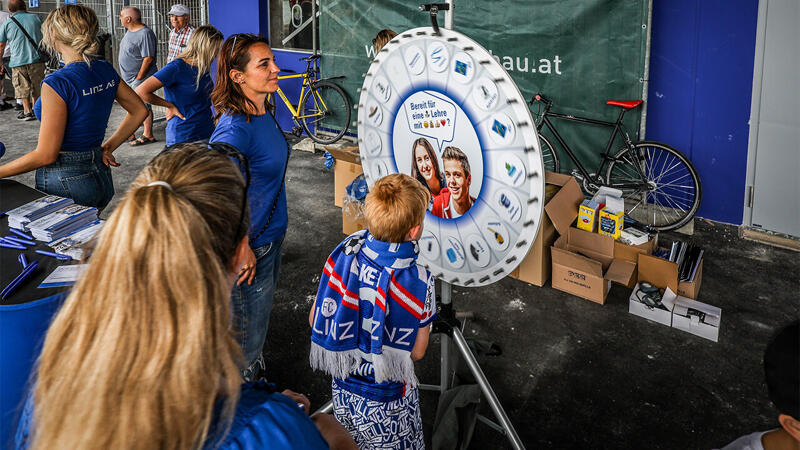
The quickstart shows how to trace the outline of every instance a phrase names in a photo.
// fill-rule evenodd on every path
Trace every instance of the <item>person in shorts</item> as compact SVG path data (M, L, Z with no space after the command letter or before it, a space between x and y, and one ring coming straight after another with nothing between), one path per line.
M21 100L23 109L17 117L20 120L29 121L36 120L32 110L33 105L41 94L41 86L45 73L45 64L40 59L38 46L42 38L41 26L42 22L38 15L27 12L24 0L10 0L8 6L11 16L0 25L0 56L4 53L6 45L10 47L11 52L8 67L12 69L12 81L16 98Z
M144 80L157 72L158 68L156 64L157 46L157 40L155 34L151 29L141 22L141 12L137 7L127 6L122 8L120 15L120 21L126 32L120 43L119 60L120 76L132 89L136 89ZM144 122L142 137L136 138L135 134L130 137L129 142L131 146L145 145L157 141L152 134L153 118L151 105L147 104L148 115Z
M349 236L334 250L325 263L316 299L309 314L312 336L310 365L333 376L332 386L334 415L350 433L360 449L424 449L424 443L414 362L424 356L428 343L431 323L435 317L434 277L417 263L418 247L416 242L422 234L424 217L431 197L430 191L417 180L405 174L391 174L377 181L366 198L365 215L369 228Z

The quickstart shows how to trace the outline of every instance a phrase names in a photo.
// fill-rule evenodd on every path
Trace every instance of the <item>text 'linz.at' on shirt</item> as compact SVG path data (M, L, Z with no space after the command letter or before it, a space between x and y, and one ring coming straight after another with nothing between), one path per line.
M67 110L67 121L61 151L87 151L100 146L103 141L109 118L120 81L120 77L111 64L103 60L96 60L88 64L84 62L74 62L47 76L43 83L49 86L65 102ZM34 107L35 116L41 120L41 98L39 98Z

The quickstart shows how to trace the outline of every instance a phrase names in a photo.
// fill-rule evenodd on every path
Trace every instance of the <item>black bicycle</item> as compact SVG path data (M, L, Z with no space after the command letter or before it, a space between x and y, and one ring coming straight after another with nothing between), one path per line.
M677 229L691 221L699 208L702 192L700 178L692 163L681 152L663 143L651 141L632 141L622 123L625 112L641 105L642 101L606 101L608 105L622 107L616 123L551 112L552 101L537 93L530 102L531 106L538 101L545 105L537 125L545 170L559 172L560 166L558 155L549 139L541 133L542 127L546 126L576 166L573 175L581 181L586 191L592 193L602 186L620 189L625 200L626 217L660 231ZM553 125L551 117L585 124L609 127L613 129L598 167L593 173L588 171ZM624 141L624 146L612 154L612 144L619 133Z

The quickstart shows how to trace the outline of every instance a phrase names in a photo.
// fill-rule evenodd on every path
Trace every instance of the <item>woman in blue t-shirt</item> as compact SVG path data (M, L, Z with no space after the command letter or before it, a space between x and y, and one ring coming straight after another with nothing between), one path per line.
M217 71L216 85L212 94L212 101L219 118L209 142L223 142L238 148L248 159L252 181L248 192L251 221L248 258L243 266L241 275L232 293L234 324L247 364L243 372L246 378L254 377L258 365L263 368L262 352L281 261L281 247L287 227L288 218L284 182L289 153L288 146L282 131L267 108L266 95L277 90L279 69L266 39L252 34L237 34L227 39L220 50Z
M216 57L224 38L221 32L211 25L204 25L196 29L189 39L186 50L135 89L136 93L146 102L166 108L167 125L166 130L166 144L170 146L177 143L207 140L214 130L214 121L211 105L211 93L214 86L209 73L212 62ZM164 99L153 93L164 86Z
M122 81L110 63L92 59L99 49L95 39L99 25L95 13L90 8L80 5L64 5L50 13L42 26L43 42L61 55L65 67L47 76L42 84L42 93L34 108L34 112L41 122L37 147L31 152L0 167L0 179L36 169L36 188L47 193L71 198L78 204L103 208L109 203L115 192L109 166L119 166L112 154L139 125L148 113L141 100L130 87ZM115 99L128 113L113 135L103 142L112 106Z
M352 439L330 414L309 415L308 398L288 390L280 394L267 382L243 383L237 363L242 354L230 331L229 292L246 257L248 223L245 182L231 159L239 153L227 146L186 143L160 153L139 174L102 229L84 276L76 283L48 329L34 378L35 385L25 404L15 439L15 448L52 449L56 448L295 449L356 448Z

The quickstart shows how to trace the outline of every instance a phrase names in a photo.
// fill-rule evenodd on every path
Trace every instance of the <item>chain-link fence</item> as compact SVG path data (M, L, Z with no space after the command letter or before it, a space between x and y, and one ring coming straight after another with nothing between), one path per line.
M142 16L142 22L153 30L157 38L157 54L156 63L159 68L165 66L168 53L170 26L168 13L173 4L182 3L190 9L191 25L197 26L208 24L208 0L87 0L80 3L93 9L97 16L102 33L108 33L111 37L111 45L110 50L114 66L118 69L117 57L119 53L119 44L126 31L121 25L119 18L120 12L124 6L133 6L140 9ZM41 16L43 21L49 12L70 1L68 0L40 0L37 4L29 1L29 12L35 13ZM153 107L156 119L164 119L164 109L159 107Z

